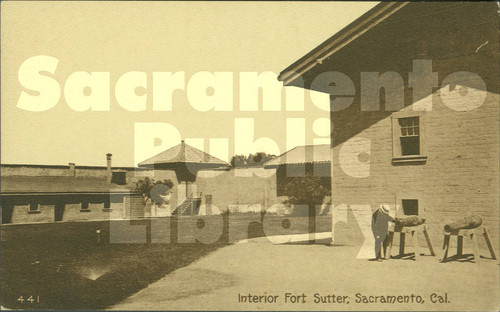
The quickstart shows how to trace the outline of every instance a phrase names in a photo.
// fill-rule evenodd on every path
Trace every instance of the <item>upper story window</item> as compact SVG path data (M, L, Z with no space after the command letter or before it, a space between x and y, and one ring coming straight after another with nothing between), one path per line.
M411 111L407 112L397 112L392 115L393 135L393 155L392 162L393 164L416 163L425 163L427 158L424 152L424 138L423 119L424 117L423 112L418 112Z
M400 127L401 135L400 133L401 156L420 155L420 138L419 121L419 117L409 117L407 118L399 118L398 120Z

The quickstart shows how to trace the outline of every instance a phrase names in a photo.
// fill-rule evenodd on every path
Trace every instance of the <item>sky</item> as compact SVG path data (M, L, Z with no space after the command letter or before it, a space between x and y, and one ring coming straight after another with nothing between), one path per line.
M113 166L134 166L139 162L179 143L181 139L194 146L224 160L229 160L234 155L261 151L278 155L298 145L327 143L330 134L329 113L318 96L312 101L310 92L288 87L282 88L274 76L378 3L374 2L163 2L85 2L69 1L45 2L2 1L1 18L1 164L28 164L67 165L70 161L79 165L105 166L105 153L113 153ZM249 77L258 76L269 78L262 89L281 88L282 96L271 96L264 90L259 98ZM34 111L42 97L50 94L56 96L40 111ZM51 72L42 61L47 59L57 60ZM172 109L159 110L157 103L170 103ZM255 111L247 111L247 103L258 103ZM178 73L173 80L161 80L169 73ZM167 85L180 87L169 94ZM81 77L92 77L93 84Z

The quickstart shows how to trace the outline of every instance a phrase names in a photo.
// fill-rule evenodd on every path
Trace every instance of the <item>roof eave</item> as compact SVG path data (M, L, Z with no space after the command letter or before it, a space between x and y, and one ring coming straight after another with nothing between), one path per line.
M297 165L316 164L328 164L332 162L329 160L324 160L322 161L312 161L302 162L286 163L282 163L265 165L264 168L267 169L276 168L282 165Z
M2 192L0 195L2 196L6 196L37 195L96 195L117 194L129 194L131 195L138 194L137 192L130 190L119 190L117 191L113 191L91 192Z
M278 76L278 80L283 82L284 87L290 84L296 79L322 62L327 58L387 18L409 3L410 2L382 2L342 29L317 47L295 62L282 71Z
M139 163L138 165L139 167L148 168L160 167L173 166L188 165L186 166L193 165L198 165L208 167L212 167L216 168L230 166L230 164L228 163L213 163L193 162L187 162L180 161L176 162L168 162L148 163L144 163L146 164ZM172 167L171 170L176 169Z

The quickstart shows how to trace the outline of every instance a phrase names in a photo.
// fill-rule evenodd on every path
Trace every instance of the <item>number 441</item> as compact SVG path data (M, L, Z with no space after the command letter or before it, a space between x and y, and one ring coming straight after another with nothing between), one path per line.
M28 296L30 297L26 299L25 300L23 296L21 296L16 300L19 302L23 303L27 302L32 303L39 303L39 295L35 296L37 297L32 296Z

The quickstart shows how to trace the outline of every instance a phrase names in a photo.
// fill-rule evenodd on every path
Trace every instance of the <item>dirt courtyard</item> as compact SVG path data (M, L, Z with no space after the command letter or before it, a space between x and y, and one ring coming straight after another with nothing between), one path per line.
M410 259L392 259L379 262L356 258L360 247L299 244L274 244L262 239L252 239L247 242L224 247L186 267L177 270L113 307L122 310L314 310L461 310L499 311L499 261L484 259L478 264L471 262L458 262L438 263L438 257L423 256L417 261ZM481 250L481 255L487 255L487 250Z

